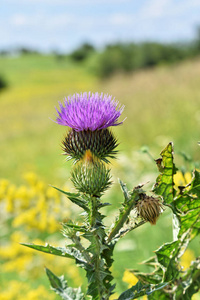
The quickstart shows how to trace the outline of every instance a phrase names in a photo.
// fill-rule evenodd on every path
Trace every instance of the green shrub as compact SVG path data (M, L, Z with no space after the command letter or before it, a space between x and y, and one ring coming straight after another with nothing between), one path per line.
M0 91L8 86L8 84L4 77L3 78L0 74Z
M84 44L73 52L72 52L70 56L73 60L78 62L81 61L82 61L89 57L95 50L95 49L91 44L87 43Z

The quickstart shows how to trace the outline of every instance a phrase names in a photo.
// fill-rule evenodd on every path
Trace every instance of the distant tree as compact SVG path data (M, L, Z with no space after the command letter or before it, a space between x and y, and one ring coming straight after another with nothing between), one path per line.
M4 76L0 75L0 91L6 88L8 85L6 81L3 77Z
M18 49L18 52L23 55L32 54L39 54L39 50L38 52L37 50L24 47L22 47Z
M90 44L88 43L84 43L83 45L71 53L70 56L74 61L82 61L89 57L91 54L95 52L95 48Z
M8 50L1 50L0 52L0 56L6 56L10 54L10 51Z
M200 52L200 25L199 25L196 30L196 42L195 45L196 43L196 48L197 52Z

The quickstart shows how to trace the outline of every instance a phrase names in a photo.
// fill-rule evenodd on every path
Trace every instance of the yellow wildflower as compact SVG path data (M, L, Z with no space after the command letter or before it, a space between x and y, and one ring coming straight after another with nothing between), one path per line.
M55 203L60 203L60 195L58 191L52 187L47 187L46 194L48 198L52 198L57 202Z
M1 300L27 300L25 299L32 300L38 300L38 299L42 300L46 300L46 299L50 300L54 300L55 298L55 294L49 290L45 289L42 285L33 290L31 286L27 283L14 280L12 280L3 291L0 290L1 295L0 293Z
M35 187L38 192L40 192L44 193L45 189L45 185L44 182L40 181L38 181Z
M5 179L1 179L0 182L0 200L4 200L6 193L7 188L9 184L9 181Z
M15 198L16 186L12 184L8 186L6 196L5 194L6 201L7 199L7 204L6 208L7 212L11 213L14 212L14 202Z
M195 256L193 251L189 249L188 248L182 256L180 260L181 265L183 268L183 270L186 270L190 266L192 261L195 260Z
M137 283L138 281L137 277L131 272L128 270L127 269L124 273L122 280L123 281L129 284L128 288L129 286L129 288Z
M46 290L43 286L39 286L38 288L34 290L30 290L27 294L26 297L26 299L31 300L39 300L37 299L43 300L47 300L45 299L51 300L55 299L55 294L53 292L49 291Z
M30 186L35 186L36 183L38 179L36 174L32 172L27 172L29 173L24 174L24 178Z

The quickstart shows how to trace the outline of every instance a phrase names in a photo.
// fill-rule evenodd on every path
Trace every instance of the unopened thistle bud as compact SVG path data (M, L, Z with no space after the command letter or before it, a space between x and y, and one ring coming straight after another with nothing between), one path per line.
M105 167L105 164L95 157L92 154L90 150L86 150L84 158L78 163L77 163L72 171L71 175L71 179L76 189L81 192L88 194L92 196L98 196L98 197L109 187L111 183L110 178L110 170Z
M141 194L141 196L136 205L136 209L140 217L146 221L152 223L150 224L155 225L157 220L159 216L162 212L163 211L163 207L159 199L157 198L151 197L144 194Z

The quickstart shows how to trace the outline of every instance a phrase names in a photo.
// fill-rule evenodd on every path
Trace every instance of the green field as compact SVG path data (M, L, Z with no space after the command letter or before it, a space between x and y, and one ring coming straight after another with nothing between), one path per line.
M0 58L0 72L8 82L9 87L0 93L0 103L1 107L0 114L1 125L0 129L1 149L0 163L1 169L1 177L10 179L19 182L22 173L27 170L34 171L42 177L52 181L62 180L66 179L65 172L66 165L61 155L60 143L67 128L57 125L50 120L55 118L55 106L67 96L76 92L85 91L97 91L111 94L121 103L126 105L122 118L127 118L123 126L113 129L119 138L121 153L131 156L144 145L148 146L156 158L161 150L170 140L174 142L176 152L183 151L192 156L195 160L199 159L199 149L197 144L199 140L200 110L200 60L187 61L179 65L167 66L161 66L157 68L128 75L119 74L108 80L100 81L91 74L85 64L73 64L67 57L60 61L54 56L24 55L20 57Z
M91 91L112 94L120 103L126 105L121 120L126 119L123 125L112 129L120 141L118 159L112 163L113 184L113 192L108 192L106 196L113 204L110 216L114 219L114 212L119 206L117 202L121 201L120 189L116 183L118 177L128 183L129 189L141 182L150 181L150 188L158 174L156 166L150 158L139 150L146 145L154 158L158 158L161 150L172 140L175 146L175 157L180 168L183 164L190 172L193 165L185 162L179 153L184 152L196 161L200 160L200 150L197 143L200 139L200 59L184 62L180 64L169 66L162 65L154 69L140 71L127 75L118 73L109 79L101 81L92 73L86 62L79 64L72 63L68 57L59 60L54 56L26 55L18 57L0 57L0 73L8 83L8 88L0 92L0 143L1 147L0 166L0 178L5 178L16 184L23 184L23 174L28 171L34 172L48 184L63 186L70 176L70 162L65 162L60 145L67 129L51 121L55 119L55 106L58 107L58 101L62 101L64 97L77 92ZM146 225L132 233L126 238L124 243L120 242L116 249L114 271L116 277L120 283L124 268L144 268L136 264L153 255L152 251L156 249L163 243L171 240L171 217L166 211L156 226ZM118 292L128 285L118 283ZM193 244L193 248L197 253L197 244Z

